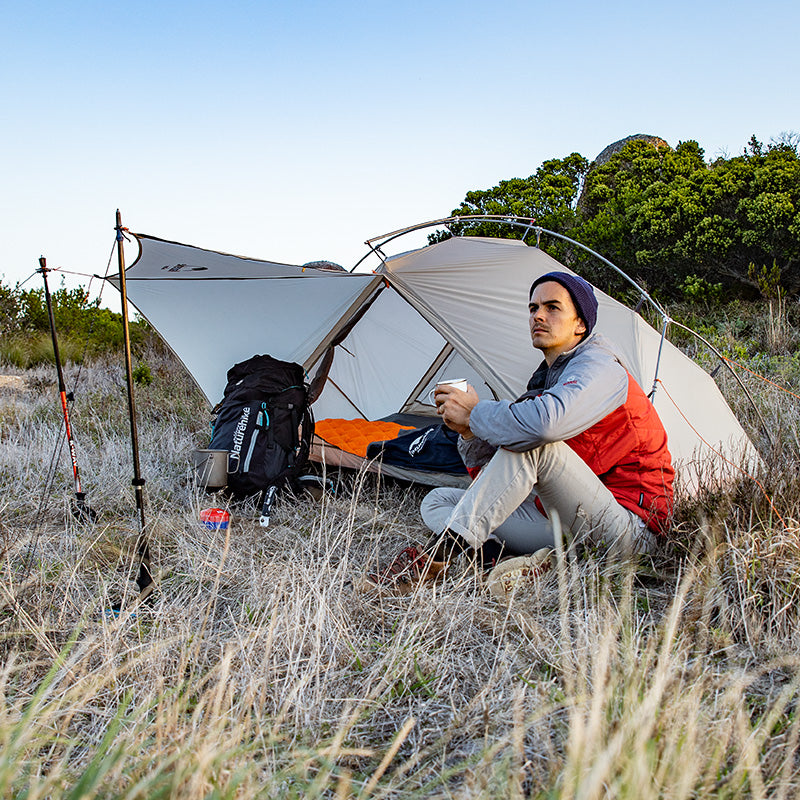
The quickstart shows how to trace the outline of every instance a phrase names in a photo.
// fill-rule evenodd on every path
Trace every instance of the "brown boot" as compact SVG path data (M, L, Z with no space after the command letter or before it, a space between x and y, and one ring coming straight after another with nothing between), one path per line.
M443 576L447 565L447 561L437 561L431 556L413 546L409 546L403 549L389 564L382 567L376 572L367 574L361 588L366 591L374 590L393 594L404 595L413 592L418 585L425 583L432 583Z

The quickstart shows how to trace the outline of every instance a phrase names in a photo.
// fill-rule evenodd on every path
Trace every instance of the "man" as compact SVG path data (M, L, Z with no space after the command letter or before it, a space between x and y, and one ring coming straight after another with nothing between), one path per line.
M478 476L468 490L436 488L422 501L421 516L436 535L421 553L408 547L387 568L370 578L375 583L407 590L419 581L435 578L454 554L471 547L488 563L502 550L504 554L534 553L554 544L553 525L547 515L556 512L563 530L576 540L591 541L620 556L652 551L657 535L667 527L672 508L674 474L664 429L646 394L615 357L606 339L594 332L598 304L591 286L580 277L564 272L551 272L535 280L529 293L529 322L533 346L545 357L529 381L528 391L515 401L480 401L472 386L466 392L446 386L436 391L437 411L447 426L460 434L459 450L471 475L480 467Z

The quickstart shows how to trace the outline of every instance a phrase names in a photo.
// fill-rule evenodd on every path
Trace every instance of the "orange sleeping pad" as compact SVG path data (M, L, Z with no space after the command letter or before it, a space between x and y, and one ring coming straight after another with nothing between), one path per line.
M357 419L326 419L315 422L315 434L329 444L352 454L365 458L368 445L373 442L394 439L404 430L414 430L413 426L402 426L395 423Z

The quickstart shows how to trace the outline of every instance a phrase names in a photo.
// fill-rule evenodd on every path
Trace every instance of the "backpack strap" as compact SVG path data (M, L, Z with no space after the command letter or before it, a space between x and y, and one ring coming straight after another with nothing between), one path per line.
M279 487L295 478L307 463L314 431L314 417L310 406L306 406L302 415L302 419L297 420L297 406L293 405L292 410L293 430L299 430L298 440L289 457L289 466L273 479L269 486L264 490L261 513L258 524L262 527L269 527L272 510Z
M296 462L296 458L299 442L299 437L298 430L300 422L298 415L298 408L296 404L290 402L289 409L291 420L291 428L293 436L292 441L292 446L288 458L288 467L293 468Z

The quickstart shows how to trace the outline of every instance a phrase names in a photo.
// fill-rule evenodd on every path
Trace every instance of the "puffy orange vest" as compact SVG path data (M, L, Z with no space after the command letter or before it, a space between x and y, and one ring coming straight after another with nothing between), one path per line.
M626 402L589 428L566 442L587 464L611 492L620 504L640 516L652 531L664 532L668 526L673 507L673 491L674 471L668 449L666 432L652 404L632 376L628 373L628 392Z

